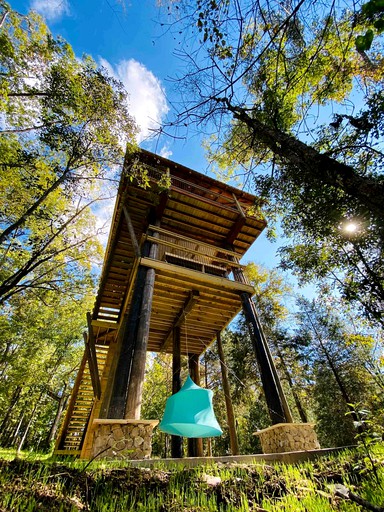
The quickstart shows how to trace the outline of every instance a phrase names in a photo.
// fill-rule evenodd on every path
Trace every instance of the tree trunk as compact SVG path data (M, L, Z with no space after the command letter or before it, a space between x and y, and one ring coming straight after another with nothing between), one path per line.
M55 439L60 422L61 418L66 407L69 399L69 395L64 394L65 389L64 387L63 393L58 404L57 411L52 425L48 435L44 444L46 448L49 448L52 441Z
M233 114L234 118L244 123L248 128L254 139L260 141L268 147L271 151L302 171L301 180L306 183L316 179L326 185L341 189L348 195L356 199L370 211L382 224L384 220L384 185L369 177L360 176L353 167L343 164L307 145L296 138L268 125L249 115L245 109L231 105L229 101L227 99L218 101L224 101L229 111Z
M12 411L14 407L18 401L22 390L21 386L17 386L14 391L11 399L10 404L4 417L0 427L0 435L3 436L3 434L6 428L10 418Z
M25 416L25 412L22 412L19 418L18 424L17 425L12 434L12 435L9 436L5 444L3 445L6 446L11 447L15 445L17 438L17 437L19 433Z
M140 419L143 386L144 384L147 348L150 326L150 322L152 310L152 304L155 281L155 269L151 268L146 268L146 273L139 319L132 362L132 367L130 375L125 413L125 418L132 419ZM155 243L151 243L149 253L149 258L156 259L158 254L158 245ZM158 226L161 222L157 220L153 223ZM158 233L154 232L153 236L158 238Z
M134 346L137 332L141 304L143 296L144 284L146 273L146 269L140 266L137 273L136 282L128 315L121 337L115 355L115 368L113 363L108 381L106 393L103 405L103 410L108 404L108 412L105 417L121 419L124 418L132 362ZM108 389L111 390L111 396L108 401Z
M296 407L299 413L301 421L306 424L308 421L306 413L302 405L292 380L290 373L286 364L282 353L276 341L273 342L283 370L289 386L293 397L295 402Z
M282 405L278 388L271 368L269 359L264 346L263 340L260 333L259 326L252 307L251 299L247 293L243 292L241 298L244 312L254 349L260 373L263 388L270 417L273 424L283 423L288 422Z
M35 417L36 412L43 394L41 393L38 398L32 412L29 420L26 426L24 433L20 442L17 449L17 452L20 453L23 447L30 429L30 428Z

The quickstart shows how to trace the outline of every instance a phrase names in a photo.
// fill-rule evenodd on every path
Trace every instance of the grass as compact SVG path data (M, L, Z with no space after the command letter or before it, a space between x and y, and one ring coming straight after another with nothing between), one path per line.
M180 466L167 467L160 460L152 469L129 467L128 463L96 461L86 468L87 461L72 460L60 461L46 455L25 452L15 459L16 452L8 450L0 450L0 512L58 511L127 512L200 512L219 511L228 512L271 511L304 512L362 511L361 507L351 501L337 497L334 491L335 485L341 483L367 501L377 506L384 506L384 451L382 445L377 445L373 452L380 481L376 482L368 463L360 452L344 452L315 461L292 465L282 464L214 464L187 469Z

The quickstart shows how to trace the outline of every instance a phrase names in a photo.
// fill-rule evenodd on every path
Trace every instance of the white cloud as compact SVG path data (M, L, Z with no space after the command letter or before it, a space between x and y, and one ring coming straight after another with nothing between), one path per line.
M167 145L164 145L161 149L159 154L164 158L165 158L169 159L172 155L173 154L172 152Z
M48 21L55 21L61 18L61 17L70 13L70 9L68 0L32 0L30 7L31 9L36 11L44 17Z
M165 92L159 79L141 63L133 59L124 60L114 67L105 59L101 59L100 62L108 71L113 76L120 80L124 85L129 95L130 114L135 118L140 130L138 137L138 142L142 141L146 138L151 135L151 129L157 129L162 122L169 109L166 99Z

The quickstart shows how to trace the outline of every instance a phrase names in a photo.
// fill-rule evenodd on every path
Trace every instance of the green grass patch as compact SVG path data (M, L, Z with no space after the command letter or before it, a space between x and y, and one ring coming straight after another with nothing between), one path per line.
M45 455L23 453L21 457L15 458L15 453L5 450L0 451L0 511L53 511L63 512L84 510L98 512L139 511L152 512L203 512L208 511L243 512L263 510L272 511L302 512L360 511L361 507L352 501L337 497L334 491L337 484L342 484L368 502L377 506L384 506L384 450L378 445L372 453L379 478L378 483L363 454L356 451L344 452L309 462L291 465L287 464L209 464L187 469L177 465L168 468L161 460L151 468L130 467L128 462L94 461L88 467L86 461L72 460L61 461Z

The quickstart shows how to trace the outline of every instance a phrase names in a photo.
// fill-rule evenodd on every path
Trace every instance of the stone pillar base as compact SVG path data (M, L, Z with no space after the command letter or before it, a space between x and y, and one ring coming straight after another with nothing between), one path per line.
M311 423L281 423L253 433L260 438L262 449L264 454L269 453L281 453L299 451L305 451L319 449L320 447L315 430L314 431L315 424Z
M92 445L91 458L99 458L125 460L130 460L149 459L151 456L152 444L151 446L152 430L159 422L158 420L103 419L95 419L93 423L94 432Z

